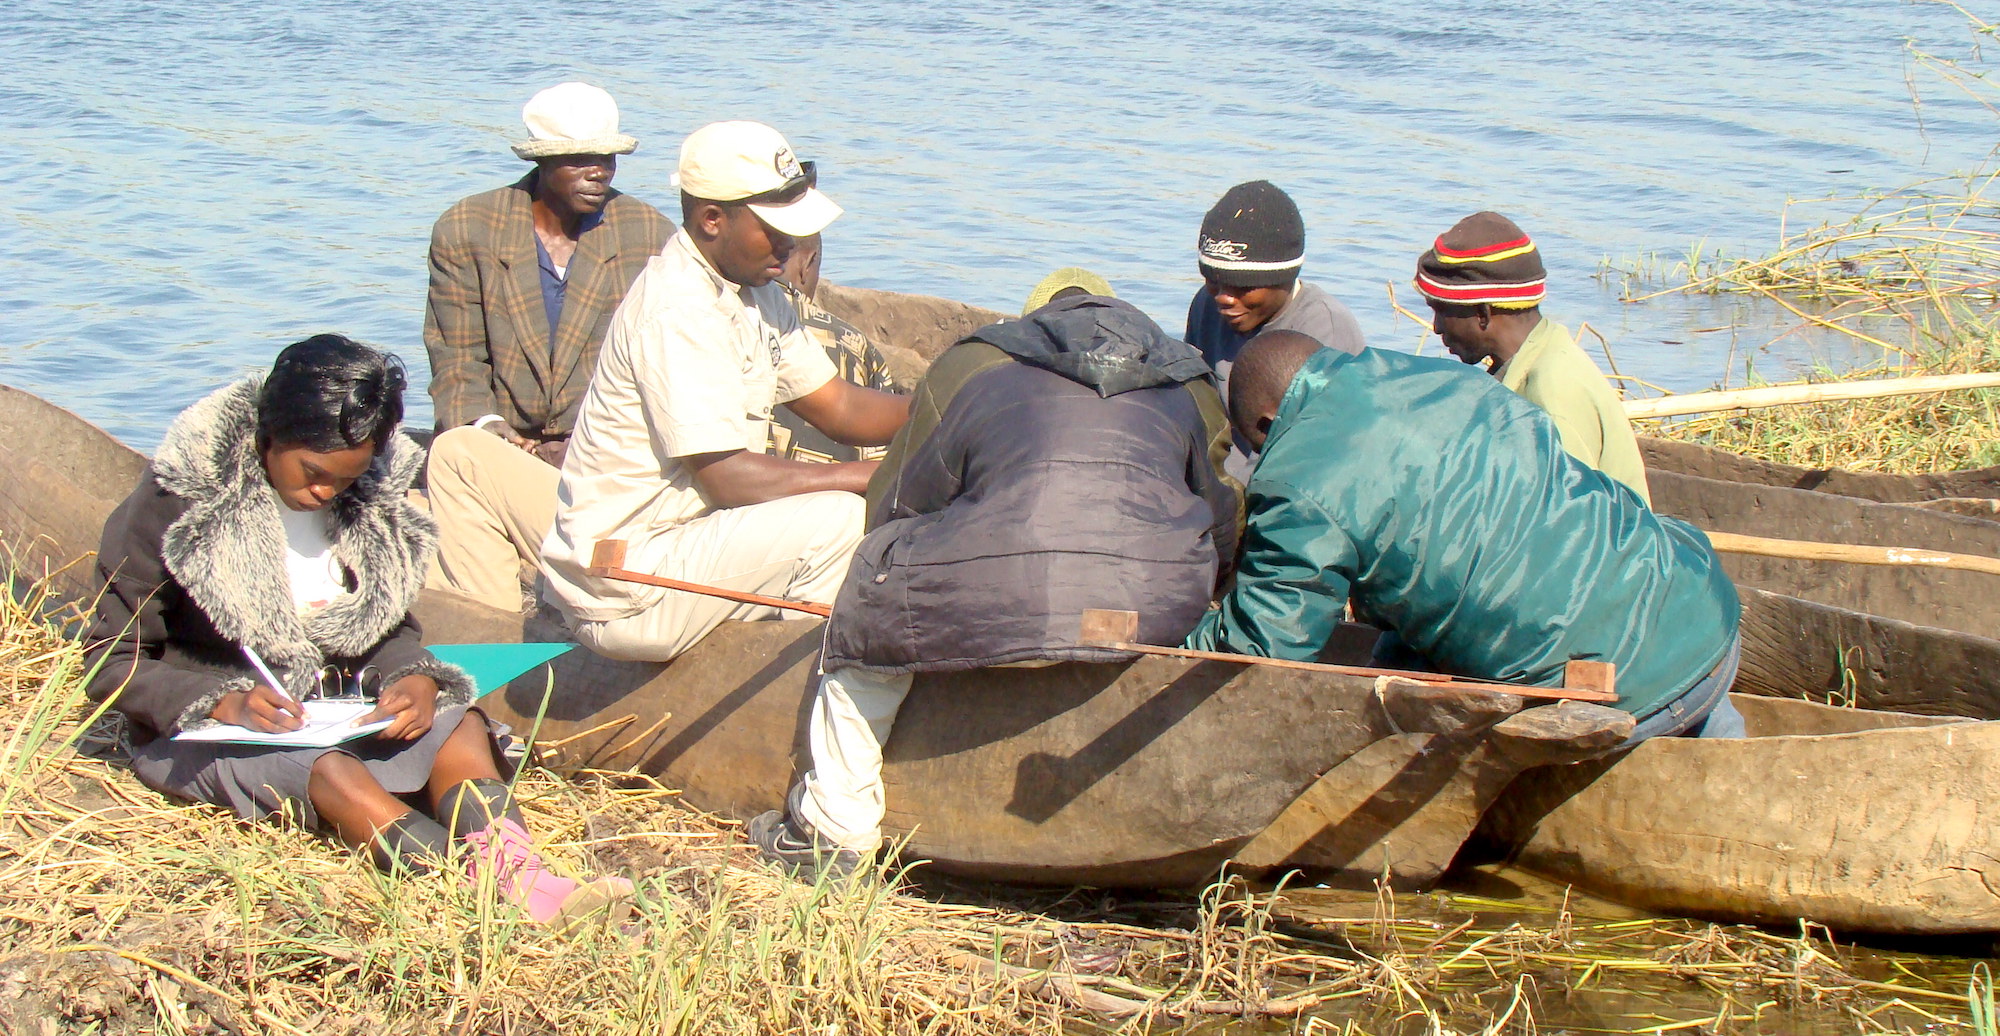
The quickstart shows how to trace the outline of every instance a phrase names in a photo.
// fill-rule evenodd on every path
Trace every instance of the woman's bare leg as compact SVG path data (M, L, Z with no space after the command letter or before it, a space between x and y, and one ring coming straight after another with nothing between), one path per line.
M319 816L329 823L343 842L357 848L371 848L377 832L411 812L408 805L382 787L359 759L341 752L327 752L314 763L308 780L308 797Z
M482 713L468 710L457 727L440 748L434 760L431 775L426 785L426 792L435 812L446 794L468 781L501 779L488 725Z

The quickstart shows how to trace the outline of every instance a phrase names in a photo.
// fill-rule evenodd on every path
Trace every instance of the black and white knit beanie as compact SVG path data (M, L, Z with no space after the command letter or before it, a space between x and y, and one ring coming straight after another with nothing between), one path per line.
M1204 277L1229 286L1246 288L1283 285L1294 281L1303 263L1305 240L1303 221L1296 205L1286 193L1268 181L1260 180L1240 184L1230 189L1204 218L1198 243L1198 259Z

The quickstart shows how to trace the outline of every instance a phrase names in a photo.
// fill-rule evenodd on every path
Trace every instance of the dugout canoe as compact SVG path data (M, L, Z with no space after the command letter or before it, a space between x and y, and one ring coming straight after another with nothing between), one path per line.
M1845 932L1937 935L2000 932L2000 768L2000 723L1866 711L1740 694L1736 699L1752 736L1742 740L1654 739L1615 759L1539 769L1523 775L1488 813L1478 835L1524 868L1647 910L1715 919L1794 926L1802 917Z
M1978 842L1921 841L1921 810L1962 815L1993 799L1957 750L1962 735L1986 746L1992 723L1925 729L1922 720L1808 706L1804 714L1885 729L1862 735L1828 733L1830 723L1736 743L1673 742L1630 754L1572 795L1565 786L1592 772L1581 766L1531 771L1514 784L1522 798L1484 810L1524 760L1519 741L1493 736L1513 706L1471 711L1378 694L1371 682L1302 679L1275 671L1151 658L1128 665L993 671L919 683L887 752L891 826L912 832L911 854L967 875L1014 880L1181 886L1206 879L1225 858L1263 833L1323 776L1361 804L1308 830L1284 858L1329 879L1362 882L1389 866L1403 884L1417 884L1441 870L1484 811L1487 836L1509 842L1531 866L1653 908L1758 920L1805 916L1853 929L1920 932L1966 930L1989 924L1965 888L1962 857L1929 871L1944 848L1978 850ZM487 707L538 739L564 767L638 767L684 789L689 803L740 817L774 805L800 762L816 622L730 623L671 665L611 662L581 650L486 697ZM1997 642L1746 589L1742 689L1949 713L1990 714ZM0 527L60 561L91 549L104 517L136 479L144 459L74 415L17 390L0 392ZM550 639L542 619L504 614L448 594L426 594L418 610L434 642ZM1710 812L1634 811L1607 790L1627 781L1652 788L1666 780L1717 799ZM1807 807L1850 800L1852 788L1868 789L1846 826L1812 827ZM1818 859L1842 860L1886 889L1879 897L1817 865ZM1751 832L1743 855L1701 847L1733 831ZM1618 834L1611 821L1654 824L1643 844ZM1633 845L1690 845L1664 865ZM1788 867L1806 874L1770 893L1755 888ZM1796 849L1750 853L1776 830ZM1748 697L1746 715L1783 715ZM1899 843L1938 852L1891 858ZM544 688L558 688L538 724ZM1388 706L1404 713L1391 731Z
M1423 886L1442 873L1491 800L1517 774L1546 754L1581 756L1588 746L1550 737L1537 721L1548 709L1528 709L1513 695L1451 695L1404 683L1149 656L1127 664L1068 664L920 676L884 752L889 832L909 839L907 855L954 874L1016 882L1161 887L1202 884L1329 771L1359 796L1354 811L1309 833L1281 861L1320 878L1364 885L1388 868L1400 886ZM821 626L817 620L725 624L671 664L618 662L578 649L481 700L490 711L523 732L534 728L558 769L634 769L658 776L698 807L741 818L777 805L801 764ZM428 636L443 642L547 639L550 630L450 594L427 593L417 612Z
M884 762L892 832L909 837L908 853L956 874L1013 881L1162 887L1201 884L1329 771L1360 796L1351 813L1308 832L1271 864L1364 884L1387 870L1403 885L1425 885L1445 869L1491 799L1526 766L1586 753L1513 695L1442 696L1418 686L1239 665L1145 657L1129 664L997 669L918 679ZM538 740L559 769L632 769L658 776L700 808L744 818L779 804L805 753L804 726L820 637L818 622L729 623L671 664L617 662L579 649L481 699L488 711ZM106 517L137 481L145 458L77 416L27 393L0 387L0 529L13 539L18 573L53 573L59 592L81 601L94 591L87 561ZM543 617L504 613L447 593L427 592L415 610L433 644L567 639Z
M1963 501L1964 510L1975 513L1983 507L1991 515L1992 508L1973 501L2000 499L2000 467L1994 467L1907 475L1826 468L1807 468L1748 457L1711 446L1643 436L1638 439L1648 472L1662 471L1738 483L1795 489L1846 496L1885 503L1924 504Z

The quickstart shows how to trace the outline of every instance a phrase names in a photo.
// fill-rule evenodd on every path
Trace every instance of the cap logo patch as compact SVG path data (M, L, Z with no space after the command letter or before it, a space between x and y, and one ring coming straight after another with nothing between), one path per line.
M779 149L775 152L773 162L774 169L778 175L788 180L796 178L803 175L803 168L788 145Z
M1198 249L1201 255L1218 260L1238 261L1247 258L1249 246L1245 243L1213 238L1203 235Z

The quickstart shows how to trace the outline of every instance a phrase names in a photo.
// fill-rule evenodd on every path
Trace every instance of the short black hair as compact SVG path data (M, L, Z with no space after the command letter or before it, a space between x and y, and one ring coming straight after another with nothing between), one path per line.
M1325 346L1317 339L1304 333L1290 330L1267 330L1253 337L1243 345L1229 373L1229 413L1240 430L1252 424L1267 410L1275 411L1306 361Z
M741 206L741 202L722 201L700 198L684 191L680 191L682 223L685 227L694 221L696 209L704 205L716 205L726 209Z
M380 451L403 418L406 375L399 359L337 334L319 334L293 344L281 351L261 388L257 406L259 446L300 445L317 452L334 452L373 442Z

